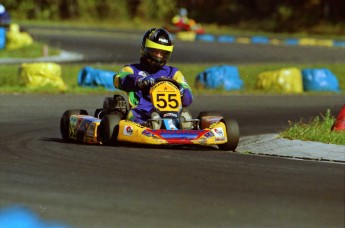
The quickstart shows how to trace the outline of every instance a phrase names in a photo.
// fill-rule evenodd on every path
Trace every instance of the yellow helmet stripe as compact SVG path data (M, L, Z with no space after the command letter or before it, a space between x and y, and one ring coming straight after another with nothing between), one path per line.
M172 52L173 48L173 45L169 46L162 45L154 42L148 39L146 39L145 43L145 47L149 48L153 48L167 51Z

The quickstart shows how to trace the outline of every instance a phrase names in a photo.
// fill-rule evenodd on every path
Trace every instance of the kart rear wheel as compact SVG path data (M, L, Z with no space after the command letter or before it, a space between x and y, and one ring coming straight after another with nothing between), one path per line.
M227 140L228 140L227 143L218 145L220 150L224 150L229 151L227 150L235 151L239 142L239 134L240 136L239 130L239 126L237 121L233 119L229 118L225 118L221 120L226 126Z
M64 141L69 142L73 141L73 140L69 138L69 134L70 116L73 115L88 115L88 112L85 110L80 109L76 109L74 110L68 110L64 112L61 118L60 123L60 130L62 137Z
M201 130L202 129L209 128L212 123L219 121L222 117L222 115L216 112L212 111L204 111L200 112L197 118L200 120L199 126ZM216 117L214 118L208 118L210 117Z
M118 143L117 137L119 132L119 123L121 119L121 115L118 115L117 113L113 113L115 114L105 115L102 119L99 128L99 134L101 143L105 145L117 145Z

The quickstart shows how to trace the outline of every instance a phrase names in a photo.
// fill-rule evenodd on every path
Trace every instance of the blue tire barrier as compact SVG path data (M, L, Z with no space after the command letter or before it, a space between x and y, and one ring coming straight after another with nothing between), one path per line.
M244 84L240 77L238 69L236 66L223 65L221 66L216 66L208 68L204 71L198 74L195 81L197 89L198 88L203 88L216 89L221 88L228 91L233 90L240 90L242 89Z
M237 40L236 39L234 36L222 35L221 37L220 35L217 39L218 42L233 43Z
M304 91L324 91L339 92L340 90L339 83L336 77L329 69L325 68L317 68L313 69L302 69L302 73L303 85Z
M207 42L211 42L215 41L215 36L210 34L199 34L196 36L196 40L204 41Z
M258 44L269 44L269 38L264 36L253 36L251 39L251 43Z
M0 27L0 49L4 49L6 46L6 29L2 27Z
M13 228L72 228L68 226L59 222L55 222L45 221L38 216L37 214L25 207L21 206L14 205L0 210L0 227Z
M103 87L111 91L115 91L116 89L114 86L113 82L113 78L116 73L117 72L112 71L97 69L87 66L85 67L79 71L78 78L78 85L82 86L83 87L89 87L93 88L98 87Z
M345 41L339 40L324 39L304 38L285 38L287 39L270 38L266 36L254 36L238 37L231 35L218 35L218 36L210 34L196 34L195 40L198 40L208 42L236 43L249 44L269 44L278 45L297 46L301 45L302 46L315 46L338 47L345 47ZM180 39L175 35L174 38Z
M287 45L295 46L293 45L299 45L299 40L298 39L290 38L291 39L286 39L284 43Z
M333 44L333 46L338 47L345 47L345 41L334 41Z

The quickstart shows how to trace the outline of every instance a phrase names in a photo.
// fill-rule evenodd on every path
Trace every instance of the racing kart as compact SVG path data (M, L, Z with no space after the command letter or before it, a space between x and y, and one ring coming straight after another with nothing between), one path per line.
M105 97L103 104L103 108L97 109L93 116L88 114L86 110L78 109L65 111L61 118L60 125L60 129L63 140L69 142L78 142L92 144L114 145L115 146L119 145L123 142L156 145L195 145L212 146L217 145L220 150L230 150L235 151L239 141L239 127L237 121L231 118L227 118L214 112L200 112L197 118L193 118L188 109L182 107L180 91L180 86L175 80L164 78L156 79L155 83L147 93L147 99L151 99L154 107L151 117L144 126L126 119L126 115L130 109L127 93L115 93L113 97Z

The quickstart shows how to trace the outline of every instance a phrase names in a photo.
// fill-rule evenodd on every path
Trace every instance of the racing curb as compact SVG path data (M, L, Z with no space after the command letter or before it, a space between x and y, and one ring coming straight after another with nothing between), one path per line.
M8 58L0 59L0 64L5 64L22 63L27 62L25 63L31 62L29 63L36 62L65 62L80 61L84 59L84 56L78 53L63 51L65 50L61 50L61 52L59 55L53 56L42 57L34 58Z
M294 159L313 160L333 162L345 163L345 146L342 145L328 144L317 142L306 141L296 140L290 140L282 138L279 138L278 134L265 134L263 135L247 136L241 137L238 147L236 148L236 152L252 154L272 156L285 157Z

